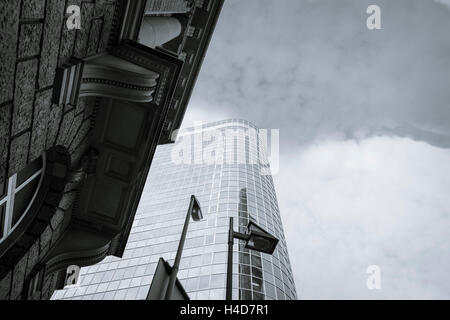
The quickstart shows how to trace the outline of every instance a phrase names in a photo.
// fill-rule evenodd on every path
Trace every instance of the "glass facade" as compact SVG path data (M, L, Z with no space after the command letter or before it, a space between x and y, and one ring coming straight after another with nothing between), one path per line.
M178 277L191 299L225 299L227 244L229 217L234 217L234 230L245 233L248 222L253 221L280 240L273 255L251 251L239 240L235 239L233 264L233 299L296 299L296 293L272 177L267 171L267 149L257 129L251 123L241 120L225 120L181 131L175 144L161 145L157 149L129 238L123 258L108 257L101 263L81 269L79 285L55 292L53 299L145 299L160 256L173 264L191 194L199 199L204 218L201 222L190 221Z

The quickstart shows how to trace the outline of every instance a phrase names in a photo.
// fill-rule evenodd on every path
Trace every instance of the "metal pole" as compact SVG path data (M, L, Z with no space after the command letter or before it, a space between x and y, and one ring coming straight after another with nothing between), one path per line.
M171 271L170 278L168 286L165 297L165 300L170 300L175 284L179 267L181 257L186 237L189 222L194 202L194 198L191 198L190 204L187 213L182 233L181 237L177 251L176 257Z
M233 265L233 246L234 240L233 221L233 217L230 217L229 224L228 246L228 253L227 272L226 293L226 300L232 300L232 283L233 275L232 271Z

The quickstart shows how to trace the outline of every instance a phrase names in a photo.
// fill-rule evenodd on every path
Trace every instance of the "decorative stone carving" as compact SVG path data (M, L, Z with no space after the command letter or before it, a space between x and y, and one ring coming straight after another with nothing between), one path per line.
M70 63L64 65L58 69L55 84L53 102L59 104L65 104L76 105L80 96L98 96L118 99L136 102L149 102L153 100L152 96L160 74L108 53L103 53L83 60L75 59L71 59Z
M85 60L82 76L80 90L80 96L100 96L136 102L148 102L152 101L152 95L157 84L157 80L160 74L113 55L109 54L102 54Z

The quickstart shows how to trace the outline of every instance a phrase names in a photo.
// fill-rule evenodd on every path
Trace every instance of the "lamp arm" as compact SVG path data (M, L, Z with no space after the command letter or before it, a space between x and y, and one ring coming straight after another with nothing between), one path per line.
M169 282L165 296L165 300L171 300L174 288L176 281L183 249L185 241L189 223L193 208L194 198L191 197L191 202L190 200L189 208L187 212L180 241L178 247L173 267L172 267L170 275Z
M239 232L233 231L233 237L240 240L247 241L249 239L249 235L248 234L244 234Z

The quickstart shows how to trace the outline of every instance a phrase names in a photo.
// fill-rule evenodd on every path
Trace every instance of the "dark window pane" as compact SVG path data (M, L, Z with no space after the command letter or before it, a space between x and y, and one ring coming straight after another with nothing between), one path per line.
M253 300L264 300L264 295L262 293L254 292L253 293Z
M250 264L250 258L249 254L242 253L241 255L240 253L240 255L242 262L242 263L246 264Z
M252 272L253 276L255 276L261 278L262 278L262 270L258 268L254 267L252 267Z
M15 199L14 202L14 206L12 222L11 227L14 227L22 215L29 204L34 194L39 183L39 179L34 179L34 180L25 186L20 192L16 193Z
M5 215L6 205L1 205L0 208L0 240L3 236L4 224L5 219Z
M242 290L241 288L240 293L240 298L238 299L243 300L252 300L252 298L251 291L247 290Z
M243 274L250 275L250 267L247 265L240 264L239 266L240 270L240 273Z
M4 198L6 194L6 184L7 180L6 180L2 182L0 182L0 200Z
M240 275L240 287L246 289L251 289L251 278L248 276L244 275Z
M256 278L257 277L252 277L252 288L253 290L258 292L262 292L263 288L262 287L262 279Z
M42 158L38 158L30 163L23 169L17 174L17 180L16 185L19 186L34 174L42 168Z
M255 256L257 255L252 254L251 256L252 266L255 267L261 268L262 266L261 257Z

